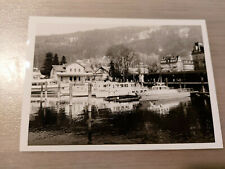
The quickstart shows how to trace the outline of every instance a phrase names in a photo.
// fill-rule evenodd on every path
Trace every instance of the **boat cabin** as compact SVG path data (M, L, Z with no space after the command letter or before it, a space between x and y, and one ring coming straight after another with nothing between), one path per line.
M166 84L162 82L158 82L157 84L156 82L156 85L152 87L152 90L169 90L169 87L165 85Z

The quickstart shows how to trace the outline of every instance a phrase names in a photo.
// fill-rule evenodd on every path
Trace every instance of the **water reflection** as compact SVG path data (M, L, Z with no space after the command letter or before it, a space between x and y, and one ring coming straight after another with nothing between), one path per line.
M32 112L30 116L29 135L29 144L31 145L72 144L70 145L79 144L140 144L163 143L191 143L214 142L213 126L212 119L211 109L209 100L203 99L191 99L188 97L182 100L172 100L156 101L152 102L148 101L142 102L129 102L121 103L104 101L103 99L92 98L92 103L91 112L87 111L88 98L83 97L81 98L73 98L71 106L66 98L59 102L55 99L48 99L48 108L41 108L39 102L32 102Z

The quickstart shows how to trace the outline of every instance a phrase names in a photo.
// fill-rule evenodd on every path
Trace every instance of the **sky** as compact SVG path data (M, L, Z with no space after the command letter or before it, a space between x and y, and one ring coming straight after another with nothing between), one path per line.
M62 34L71 33L79 31L86 31L96 29L103 29L117 27L120 25L111 25L105 24L107 25L101 24L103 25L91 24L85 24L79 25L79 27L75 24L38 24L36 28L36 35L45 35Z
M113 19L108 19L100 20L102 19L83 18L77 18L74 20L68 20L72 22L66 22L68 21L63 22L62 20L58 20L51 22L41 22L36 24L36 35L45 35L62 34L71 33L79 31L85 31L97 29L103 29L127 26L149 26L148 24L141 22L143 23L139 24L138 23L131 20L127 20Z
M155 27L159 27L163 25L177 25L181 26L188 25L199 25L201 24L197 21L193 20L158 20L136 19L110 19L104 18L106 19L100 18L59 18L55 17L51 18L39 18L38 22L36 24L36 35L45 35L62 34L71 33L79 31L86 31L96 29L101 29L130 26L142 26Z

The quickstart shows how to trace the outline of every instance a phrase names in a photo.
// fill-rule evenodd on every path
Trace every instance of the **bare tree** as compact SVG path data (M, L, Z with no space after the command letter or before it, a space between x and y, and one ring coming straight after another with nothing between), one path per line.
M134 51L134 50L131 49L123 45L114 45L107 50L106 55L107 56L111 59L110 60L114 65L115 72L118 72L117 77L118 78L123 79L125 81L127 78L129 74L129 68L132 63L133 62L136 55Z

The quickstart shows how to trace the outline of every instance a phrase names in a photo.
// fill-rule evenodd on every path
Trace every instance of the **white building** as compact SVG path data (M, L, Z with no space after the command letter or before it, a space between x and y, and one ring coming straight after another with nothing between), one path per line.
M168 57L163 57L160 62L161 66L161 71L164 72L183 71L190 71L194 70L194 67L193 60L182 60L180 56L166 56Z
M109 67L102 66L96 70L94 74L94 79L97 81L103 81L109 79Z
M64 82L66 83L71 81L72 82L83 82L88 81L93 77L93 73L91 69L88 67L86 68L82 65L78 63L73 63L66 66L60 65L53 65L53 67L51 71L51 74L50 78L59 81Z
M58 80L64 82L71 82L69 81L76 82L83 82L91 80L92 76L93 78L93 74L87 67L87 69L82 65L78 63L73 63L68 65L67 64L65 72L61 72L57 73Z
M57 73L62 73L66 71L66 66L64 65L52 65L52 69L50 73L50 78L53 79L57 80L58 76L57 78Z
M184 60L182 61L183 63L183 71L193 71L194 69L194 64L193 60Z
M149 72L148 66L149 67L148 65L144 65L141 61L141 63L138 63L140 64L135 67L129 67L128 71L129 69L129 73L133 74L134 75L144 74L148 74Z

